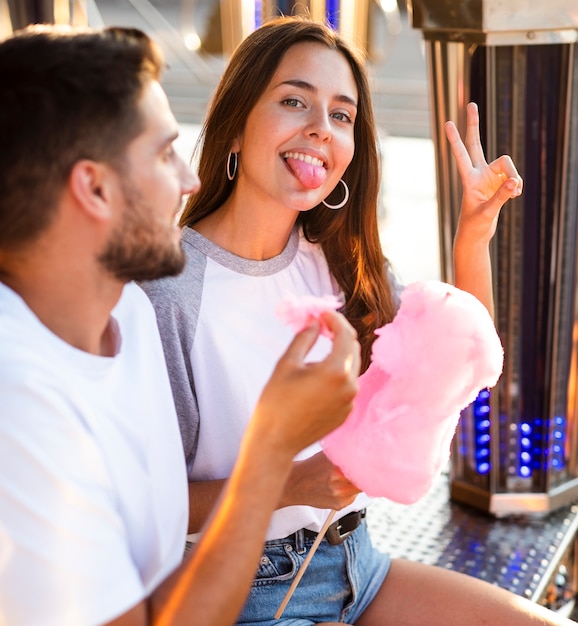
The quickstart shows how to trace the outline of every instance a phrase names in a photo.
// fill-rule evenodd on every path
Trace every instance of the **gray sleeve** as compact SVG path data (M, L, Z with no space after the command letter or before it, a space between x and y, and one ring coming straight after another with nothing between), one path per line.
M401 293L405 287L405 285L402 285L398 280L393 270L389 261L386 261L385 267L384 269L386 277L390 285L391 291L392 293L396 311L398 310L401 302Z
M187 262L183 272L180 276L139 283L141 287L149 297L155 310L181 433L187 466L189 470L194 460L197 448L200 418L190 357L196 329L201 298L206 257L187 246L185 250L187 257Z

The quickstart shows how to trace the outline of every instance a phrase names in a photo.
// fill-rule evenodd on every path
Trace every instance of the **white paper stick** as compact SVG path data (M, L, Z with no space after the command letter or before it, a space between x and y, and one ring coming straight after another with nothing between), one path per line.
M336 512L336 510L332 510L329 514L323 526L312 545L308 554L294 580L285 597L279 607L274 617L275 619L279 619L292 596L301 579L326 532L331 523Z

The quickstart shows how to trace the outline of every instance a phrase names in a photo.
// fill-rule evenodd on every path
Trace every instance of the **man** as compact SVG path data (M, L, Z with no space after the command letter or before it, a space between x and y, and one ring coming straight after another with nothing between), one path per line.
M0 44L0 189L0 553L0 625L52 625L231 624L241 609L259 559L270 512L276 507L295 454L343 421L351 409L359 366L359 349L352 329L339 314L325 314L324 321L335 334L333 352L321 363L305 364L304 358L318 336L319 324L312 324L294 339L262 394L245 437L234 472L193 553L182 561L187 521L187 479L174 407L153 311L145 294L132 282L178 273L183 263L178 230L173 224L183 195L197 191L200 182L172 150L178 128L159 81L162 60L156 46L139 30L76 31L39 25L18 33Z

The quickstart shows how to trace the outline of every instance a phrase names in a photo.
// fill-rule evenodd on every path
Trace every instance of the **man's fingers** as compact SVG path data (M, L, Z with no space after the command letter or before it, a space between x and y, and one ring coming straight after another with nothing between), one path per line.
M333 348L329 358L335 359L343 361L347 372L352 372L356 377L359 373L361 361L359 344L357 340L357 333L344 317L344 316L336 312L328 311L323 314L323 321L333 334Z
M321 328L320 322L316 320L311 320L305 328L296 335L290 344L285 353L284 357L289 358L298 363L303 363L308 353L311 349L319 336Z
M285 352L284 358L289 359L296 364L304 364L306 356L315 343L320 333L322 322L333 334L333 346L331 351L324 361L338 364L340 371L344 368L347 373L357 377L359 373L361 361L359 345L356 332L343 315L334 311L327 311L322 314L322 321L312 321L307 327L297 334Z

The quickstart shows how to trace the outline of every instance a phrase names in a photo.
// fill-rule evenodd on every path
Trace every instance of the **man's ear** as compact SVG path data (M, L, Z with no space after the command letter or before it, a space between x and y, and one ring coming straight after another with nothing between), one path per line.
M80 206L95 219L109 219L113 212L113 172L109 166L91 160L86 159L75 162L69 176L69 183L70 191Z

